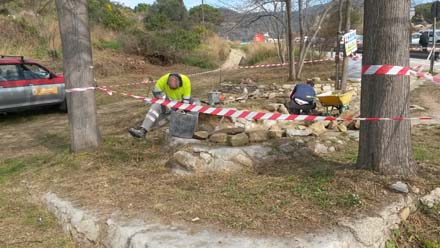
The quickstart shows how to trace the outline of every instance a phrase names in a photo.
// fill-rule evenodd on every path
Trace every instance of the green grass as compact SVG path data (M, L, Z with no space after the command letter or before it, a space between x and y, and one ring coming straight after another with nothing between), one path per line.
M210 61L213 59L206 58L196 55L190 55L183 58L183 64L191 66L193 66L206 69L213 69L217 67L217 66L214 62Z
M436 153L432 150L435 150L435 148L431 147L427 144L415 144L413 147L413 149L414 159L418 161L430 161L435 159L436 157Z
M95 42L95 47L99 48L100 49L105 49L120 50L122 47L122 43L116 40L114 41L101 41Z

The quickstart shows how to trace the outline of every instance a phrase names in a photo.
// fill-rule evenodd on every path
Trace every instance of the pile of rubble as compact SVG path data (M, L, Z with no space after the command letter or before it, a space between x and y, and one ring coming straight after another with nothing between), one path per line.
M277 103L284 103L289 98L290 94L295 86L295 84L285 84L281 86L276 84L264 85L266 84L259 84L250 78L242 79L240 83L226 82L221 83L219 91L225 95L225 104L233 102L245 102L250 99L256 100L261 99L268 99ZM312 79L315 83L315 90L317 94L328 93L335 92L334 82L329 79L325 82L317 77ZM353 91L354 99L360 95L360 83L350 83L346 86L348 91Z
M349 129L354 130L358 130L360 127L360 122L358 121L345 122L331 121L309 122L305 121L274 121L270 120L258 121L254 121L243 119L230 119L228 123L221 125L224 127L213 130L202 125L199 131L195 133L194 138L201 140L206 140L212 143L234 147L245 146L252 144L259 143L275 139L306 137L319 138L328 132L332 133L336 136L348 132Z

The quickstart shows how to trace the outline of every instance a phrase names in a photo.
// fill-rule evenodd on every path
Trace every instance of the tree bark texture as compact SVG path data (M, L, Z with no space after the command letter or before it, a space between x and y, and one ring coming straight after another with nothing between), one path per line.
M87 0L56 0L56 5L59 18L59 23L62 41L64 74L66 89L94 86L94 82L92 54L88 17ZM97 117L95 95L93 90L82 92L67 93L67 100L71 142L71 151L78 152L93 149L99 145L100 137L97 122Z
M340 89L341 90L345 91L347 88L348 73L349 59L348 54L345 54L343 61L342 76L341 80ZM351 26L351 16L352 0L346 0L345 21L345 33L346 33L350 32Z
M294 53L293 45L292 22L292 0L286 0L286 4L287 22L288 44L288 48L289 68L289 81L293 81L296 77L295 64L293 53Z
M409 49L410 25L409 18L410 0L365 0L364 37L364 49L363 65L386 65L409 66ZM357 164L358 168L372 168L380 173L390 175L409 176L415 173L416 165L412 158L412 151L410 131L411 131L410 121L361 121L359 152ZM410 76L362 75L361 112L361 117L409 117L410 83Z

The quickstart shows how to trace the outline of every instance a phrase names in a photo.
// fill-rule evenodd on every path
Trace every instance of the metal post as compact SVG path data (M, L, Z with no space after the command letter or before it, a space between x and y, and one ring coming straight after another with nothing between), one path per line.
M340 88L339 76L340 68L340 43L342 39L342 34L343 33L339 32L337 34L337 43L335 59L336 65L336 83L335 88L338 89Z
M432 52L431 56L430 73L432 74L434 71L434 62L436 58L436 26L436 17L434 17L433 32L433 39Z

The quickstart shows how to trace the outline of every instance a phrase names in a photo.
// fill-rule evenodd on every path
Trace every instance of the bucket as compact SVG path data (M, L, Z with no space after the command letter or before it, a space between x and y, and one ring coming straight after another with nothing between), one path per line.
M210 105L214 105L220 103L220 100L221 92L217 91L212 91L208 93L208 102Z

